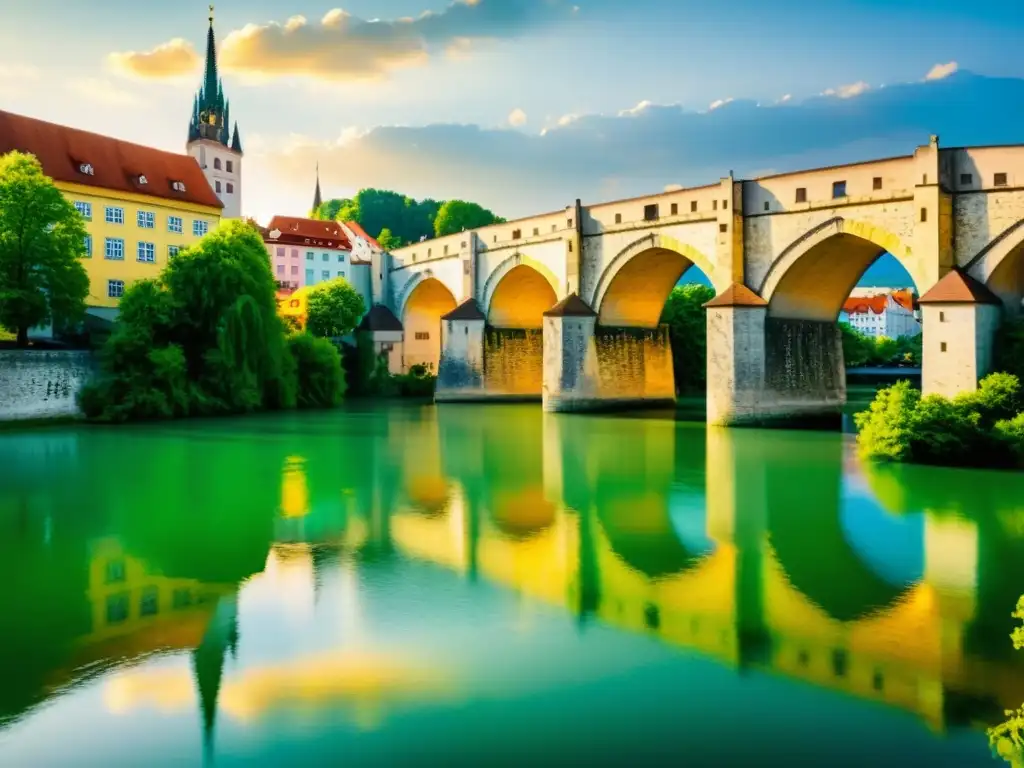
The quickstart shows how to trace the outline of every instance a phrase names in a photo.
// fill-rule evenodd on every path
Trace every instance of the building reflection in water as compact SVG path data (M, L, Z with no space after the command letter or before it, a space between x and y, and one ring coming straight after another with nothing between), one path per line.
M920 467L853 466L835 435L708 429L649 419L563 417L526 409L441 408L390 416L359 456L345 455L333 433L308 434L308 422L274 435L274 449L241 449L238 444L175 443L163 456L164 469L187 484L143 470L123 490L97 480L90 462L69 454L66 476L79 479L105 504L93 527L119 535L40 535L22 514L16 538L7 537L7 566L33 578L59 557L32 601L59 601L63 611L26 618L18 635L38 644L37 653L0 697L4 719L18 719L37 703L109 670L104 701L114 713L144 706L201 712L207 749L212 751L217 713L247 723L275 710L308 711L328 705L347 709L359 727L374 728L397 705L461 700L474 684L456 665L440 665L427 648L381 646L362 613L362 576L400 561L429 563L570 613L583 628L595 623L656 637L669 645L699 652L736 671L757 670L905 710L939 732L954 726L984 727L1024 701L1024 669L1007 641L1022 575L1024 497L1019 478L987 474L988 485ZM330 647L303 646L291 654L264 654L237 668L230 661L245 646L245 600L264 601L274 615L316 621L324 610L344 629L345 641ZM189 669L132 665L155 654L190 657ZM246 487L229 495L219 481L232 467L245 468ZM30 493L0 495L0 510L40 504ZM163 510L144 524L137 521L141 499Z

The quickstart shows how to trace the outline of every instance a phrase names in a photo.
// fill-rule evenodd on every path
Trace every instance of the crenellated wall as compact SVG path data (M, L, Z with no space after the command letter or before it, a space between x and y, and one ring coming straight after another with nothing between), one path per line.
M75 397L81 388L95 373L95 359L89 351L0 350L0 422L4 421L77 416L79 412Z

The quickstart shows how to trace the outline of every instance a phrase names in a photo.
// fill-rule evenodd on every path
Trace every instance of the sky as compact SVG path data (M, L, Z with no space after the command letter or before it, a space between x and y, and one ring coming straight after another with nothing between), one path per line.
M306 0L224 0L216 4L215 25L225 89L244 144L243 212L265 223L274 214L304 215L310 207L318 162L325 197L345 197L368 185L418 197L471 199L508 218L559 209L581 197L584 204L716 181L731 170L740 177L910 153L935 132L944 146L1024 142L1024 16L1017 0L795 0L708 2L665 0L349 0L343 5ZM146 0L144 14L136 0L5 0L0 34L0 108L175 151L183 151L193 95L200 81L208 14L207 4L188 0Z

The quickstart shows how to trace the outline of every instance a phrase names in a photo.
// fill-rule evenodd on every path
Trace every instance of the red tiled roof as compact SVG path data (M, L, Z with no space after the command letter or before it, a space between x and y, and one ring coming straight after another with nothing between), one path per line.
M734 282L724 291L702 306L707 307L733 307L738 306L757 307L766 306L767 302L750 289L738 282Z
M268 234L265 242L295 245L313 245L317 247L350 251L351 245L343 230L337 222L282 216L274 216L267 227ZM275 230L280 231L282 236L275 239L268 235Z
M347 221L343 224L353 231L353 233L367 241L371 246L377 249L382 250L377 240L371 236L355 221Z
M920 304L937 303L954 303L1001 304L1000 300L991 290L974 278L957 269L953 269L920 298Z
M909 290L898 290L886 294L882 294L870 297L850 297L844 302L842 311L850 314L865 313L869 311L877 315L883 313L890 297L898 304L909 311L913 311L915 307L915 299L913 293Z
M221 209L223 204L214 192L195 159L187 155L176 154L0 110L0 155L15 150L32 154L37 157L45 173L56 181L79 184L113 191L140 194L177 202L184 202ZM185 192L175 191L173 182L183 182ZM93 169L92 175L82 172L81 167L87 164ZM139 183L140 177L145 177L146 184Z

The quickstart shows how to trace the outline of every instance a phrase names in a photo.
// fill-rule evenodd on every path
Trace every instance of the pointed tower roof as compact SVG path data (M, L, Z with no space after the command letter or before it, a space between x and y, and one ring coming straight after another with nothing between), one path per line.
M207 108L215 105L219 90L219 80L217 71L216 50L214 28L214 7L212 3L209 7L209 25L207 37L207 43L203 91Z
M238 125L237 120L235 123L231 145L231 149L240 154L243 152L242 147L240 140Z
M989 288L968 274L957 269L953 269L948 273L920 298L919 304L953 304L957 303L998 305L1002 302Z
M590 307L574 292L570 294L542 314L546 317L594 317L598 314Z
M735 307L739 306L752 307L760 307L767 306L768 302L741 283L734 282L724 291L703 305L705 307Z
M319 165L317 162L316 169L316 183L312 209L314 212L322 205L322 200L319 173Z

